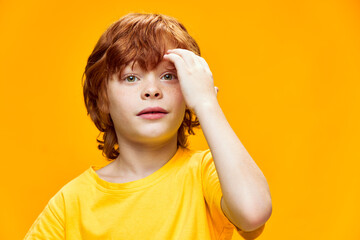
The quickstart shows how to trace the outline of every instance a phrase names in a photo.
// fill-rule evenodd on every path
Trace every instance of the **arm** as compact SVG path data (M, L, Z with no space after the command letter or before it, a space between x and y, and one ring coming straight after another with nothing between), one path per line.
M265 225L265 224L263 225L259 228L255 230L248 232L246 232L239 230L236 231L246 240L251 240L255 239L260 236L264 229Z
M218 103L214 89L213 77L208 65L204 59L190 51L183 49L171 49L164 55L164 59L172 61L176 67L182 92L187 106L194 111L200 122L203 132L211 151L219 178L219 180L224 199L224 204L228 216L237 227L247 232L255 230L262 226L269 218L272 211L272 207L270 191L265 177L246 150L226 119L219 104Z
M255 230L249 231L244 231L236 226L235 225L237 233L242 236L245 240L251 240L255 239L260 236L263 231L265 227L265 224L262 225L262 226ZM235 220L231 217L230 216L230 212L224 203L223 198L221 198L221 208L224 213L225 216L233 223Z
M267 221L271 214L272 210L271 198L269 188L266 179L258 167L239 140L227 121L217 101L205 102L197 107L196 115L199 119L205 137L211 150L223 194L223 199L222 204L225 215L240 229L247 232L258 230Z

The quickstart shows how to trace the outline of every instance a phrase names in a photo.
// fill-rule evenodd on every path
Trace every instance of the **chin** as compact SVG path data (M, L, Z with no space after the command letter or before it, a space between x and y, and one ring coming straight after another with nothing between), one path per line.
M151 130L147 129L143 131L140 133L139 134L140 139L144 139L156 141L157 140L162 141L166 141L174 137L177 133L177 129L170 131L164 131L164 128L160 129L156 129L152 128ZM147 131L148 130L150 131Z

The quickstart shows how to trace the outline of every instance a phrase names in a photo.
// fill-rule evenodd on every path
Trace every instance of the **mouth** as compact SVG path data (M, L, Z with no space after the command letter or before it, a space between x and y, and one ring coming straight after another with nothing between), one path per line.
M145 119L159 119L165 116L166 114L167 116L167 113L159 112L147 112L149 113L145 113L138 115L138 116Z
M168 114L164 112L148 112L146 113L138 114L138 116L143 115L148 115L161 114Z
M146 108L141 111L137 114L137 116L146 115L154 115L154 116L158 114L158 115L161 114L161 116L162 116L168 113L169 112L164 109L160 107L149 107L151 108Z

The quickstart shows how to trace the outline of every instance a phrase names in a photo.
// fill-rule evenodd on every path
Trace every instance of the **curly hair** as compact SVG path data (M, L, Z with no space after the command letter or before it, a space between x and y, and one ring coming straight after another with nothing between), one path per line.
M151 70L161 62L167 46L176 46L173 48L181 48L189 50L200 56L200 50L198 45L194 39L190 36L184 25L174 18L166 15L155 13L129 13L110 25L106 31L101 36L89 57L82 78L83 94L87 112L93 122L100 131L97 139L98 145L98 149L103 151L102 155L109 161L116 159L120 155L115 129L110 114L103 110L108 103L107 88L109 80L114 73L120 77L121 72L127 65L133 61L133 66L137 62L142 69ZM177 132L177 147L188 148L187 136L195 134L192 127L199 127L200 124L198 118L192 110L186 108L183 121Z

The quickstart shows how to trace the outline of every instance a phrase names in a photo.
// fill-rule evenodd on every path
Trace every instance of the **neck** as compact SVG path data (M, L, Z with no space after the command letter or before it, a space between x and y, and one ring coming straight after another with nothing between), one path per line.
M122 140L118 141L120 154L116 160L111 164L113 165L112 174L119 176L133 176L144 177L158 170L170 160L175 154L177 150L177 133L172 138L167 141L159 143L146 144L142 143L127 142Z

